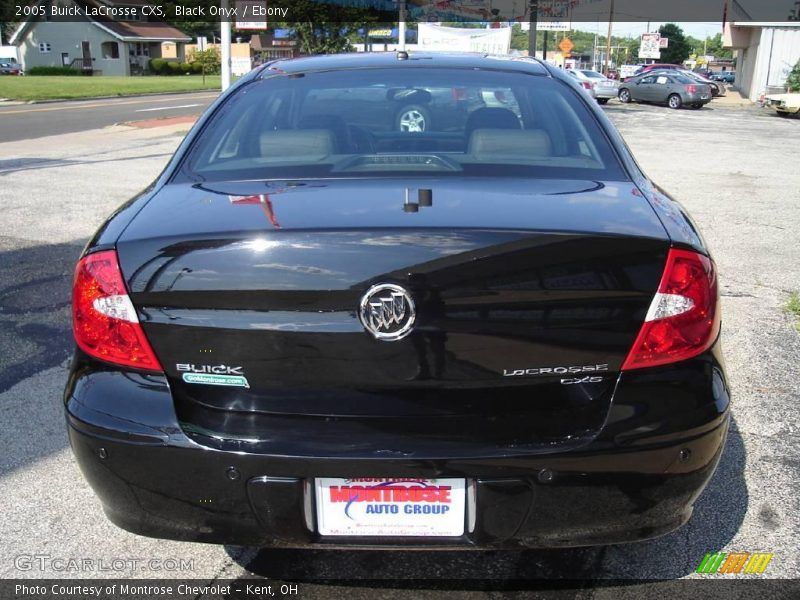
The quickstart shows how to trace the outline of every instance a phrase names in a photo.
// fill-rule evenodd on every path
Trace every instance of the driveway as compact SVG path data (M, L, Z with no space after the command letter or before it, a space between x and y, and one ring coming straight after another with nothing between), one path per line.
M665 597L674 579L712 577L693 573L706 552L759 551L775 553L767 571L778 595L788 593L789 578L800 578L797 541L800 537L800 410L800 334L782 308L792 290L800 290L800 170L787 167L800 153L800 120L782 120L753 108L682 111L612 102L607 109L647 173L687 205L714 252L721 278L725 354L734 397L733 422L721 466L697 504L694 518L677 532L650 542L603 548L508 552L322 552L246 549L154 540L129 534L111 525L76 467L68 447L60 400L71 343L69 328L69 290L72 266L86 240L109 212L155 177L180 139L180 127L138 130L121 127L0 144L0 319L0 497L6 499L0 518L0 578L86 577L189 577L213 582L257 575L276 580L300 581L300 597L341 598L407 597L405 587L416 587L414 597L490 598L496 589L516 589L574 581L562 592L565 597ZM69 558L89 558L94 568L58 569ZM581 580L606 577L613 585L592 589ZM154 559L159 562L132 566L131 559ZM102 570L121 558L123 567Z

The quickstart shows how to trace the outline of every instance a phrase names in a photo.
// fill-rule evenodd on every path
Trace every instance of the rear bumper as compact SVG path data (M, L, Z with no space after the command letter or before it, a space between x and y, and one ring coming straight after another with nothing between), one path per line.
M592 95L596 98L604 99L603 98L609 99L617 97L619 88L616 86L611 87L599 87L593 88Z
M682 100L684 104L706 104L712 101L713 96L709 90L709 92L704 99L701 94L685 94Z
M646 539L670 532L690 519L693 504L712 475L723 449L728 428L728 393L721 367L712 351L677 370L670 368L671 387L665 385L661 369L630 374L629 381L621 381L604 430L593 442L575 451L552 454L434 458L414 458L273 456L248 452L245 442L219 449L187 437L177 422L167 386L160 378L120 373L118 391L111 396L105 386L76 386L76 379L94 376L89 370L76 370L67 389L66 410L71 445L82 472L102 502L106 515L120 527L140 535L190 541L257 546L506 547L551 547L619 543ZM468 502L464 535L456 538L327 538L316 534L313 478L322 477L465 477L474 488L473 502ZM145 413L135 407L143 403L149 407Z

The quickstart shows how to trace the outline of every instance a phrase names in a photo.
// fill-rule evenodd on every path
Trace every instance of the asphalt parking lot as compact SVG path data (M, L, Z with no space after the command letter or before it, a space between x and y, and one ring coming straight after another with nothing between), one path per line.
M0 578L86 577L192 577L209 581L258 575L276 580L313 581L302 588L302 597L338 598L399 597L404 592L397 580L438 580L440 584L420 585L413 597L492 598L493 588L476 582L604 578L668 580L704 577L693 573L706 552L759 551L775 553L766 575L782 579L800 578L797 541L800 537L800 359L800 334L783 308L792 291L800 291L800 169L800 119L782 119L753 107L673 111L664 107L610 103L606 108L647 173L687 206L703 232L717 260L721 283L725 353L734 402L732 427L720 467L698 503L692 520L677 532L649 542L611 547L549 551L455 553L449 552L311 552L223 547L154 540L129 534L109 524L71 457L63 421L61 398L71 346L69 327L69 289L72 268L83 244L108 213L155 177L180 139L180 130L118 127L0 144L0 347L0 496L6 500L0 515ZM640 586L580 589L567 597L659 597L663 588ZM99 570L115 559L192 559L188 571L143 567ZM94 569L59 570L58 563L76 557L93 559Z

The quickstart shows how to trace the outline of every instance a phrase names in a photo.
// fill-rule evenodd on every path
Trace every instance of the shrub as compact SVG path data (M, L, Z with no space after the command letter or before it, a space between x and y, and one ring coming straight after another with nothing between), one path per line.
M191 62L193 63L189 63L194 74L202 74L202 64L197 62Z
M180 64L181 72L184 74L190 74L192 71L192 65L188 63L182 63Z
M206 74L219 74L221 70L221 61L220 56L216 48L212 47L204 51L196 51L193 55L194 64L200 64L200 74L204 70Z
M149 67L151 72L157 74L165 74L167 62L164 58L153 58L149 60Z
M790 92L800 92L800 60L798 60L789 75L786 81L786 84Z
M181 72L181 67L179 63L175 62L168 62L167 65L168 70L168 74L173 75L180 74Z
M26 71L26 75L31 76L77 76L81 74L81 70L69 67L55 66L34 66Z

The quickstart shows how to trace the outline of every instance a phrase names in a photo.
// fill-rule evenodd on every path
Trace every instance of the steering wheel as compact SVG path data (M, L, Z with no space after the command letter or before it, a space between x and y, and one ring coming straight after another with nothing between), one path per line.
M360 126L349 124L348 129L352 150L355 153L371 154L375 152L374 137L369 131Z

